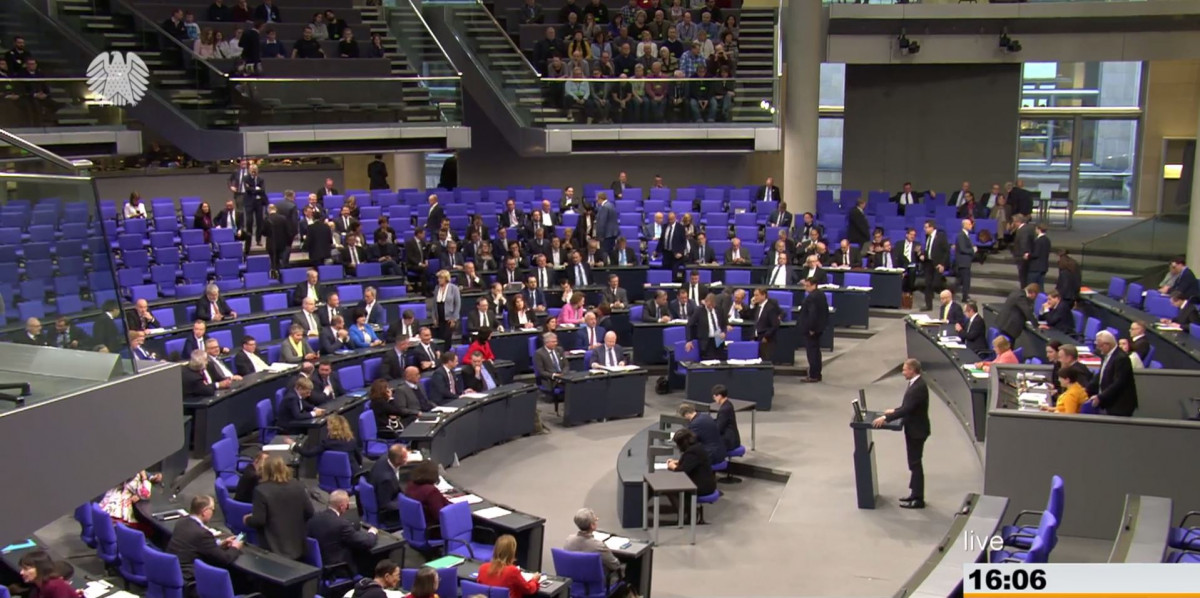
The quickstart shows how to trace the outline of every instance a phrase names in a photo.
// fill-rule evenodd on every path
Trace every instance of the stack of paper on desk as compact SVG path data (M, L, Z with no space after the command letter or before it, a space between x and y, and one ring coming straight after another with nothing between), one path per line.
M495 506L477 511L473 514L481 517L485 519L493 519L511 514L513 512L500 506Z
M447 413L447 414L456 412L458 409L457 407L447 406L437 406L432 409L433 412L442 413Z
M486 398L488 395L484 393L474 392L467 392L460 395L461 398L474 399L479 399Z
M442 477L439 476L439 480L436 487L440 492L445 493L449 492L455 488Z
M727 363L731 365L753 365L762 363L762 358L755 358L753 359L728 359Z
M275 362L268 366L268 370L275 373L286 372L299 367L298 365L279 362Z
M632 544L628 538L616 536L612 536L604 541L605 545L611 550L620 550L626 548Z
M482 498L474 494L467 494L449 499L450 503L460 503L464 502L468 504L476 504L482 502Z

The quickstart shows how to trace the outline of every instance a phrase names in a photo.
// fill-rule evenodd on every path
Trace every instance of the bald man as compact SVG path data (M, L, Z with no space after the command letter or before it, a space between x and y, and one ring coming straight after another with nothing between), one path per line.
M31 317L26 320L24 332L16 333L12 339L14 343L38 346L49 346L49 342L43 333L43 328L39 318Z
M961 296L964 302L970 298L971 268L977 249L972 239L973 220L964 218L961 222L961 228L956 239L955 246L956 251L955 260L955 269L960 288Z
M148 302L144 299L139 299L135 302L134 309L127 315L127 329L131 331L144 331L154 329L163 328L153 314L149 310Z
M624 360L623 348L617 344L617 334L613 331L607 331L603 337L603 345L592 350L590 367L597 367L601 366L610 367L623 366L627 364Z
M307 535L317 540L323 563L337 563L343 566L349 578L353 573L351 564L356 562L356 557L366 556L375 545L378 529L368 526L363 530L345 517L350 505L350 499L345 490L334 490L329 496L328 508L316 513L307 523Z

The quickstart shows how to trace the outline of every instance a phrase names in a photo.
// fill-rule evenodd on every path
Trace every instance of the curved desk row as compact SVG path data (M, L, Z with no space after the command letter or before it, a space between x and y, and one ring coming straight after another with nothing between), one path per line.
M938 542L931 554L895 594L893 598L903 598L914 596L925 598L961 596L965 565L986 561L988 540L1000 532L1009 499L1001 497L971 493L966 496L963 503L945 536Z
M869 328L870 316L868 295L869 291L855 288L835 287L822 287L817 290L828 295L830 308L829 321L830 327L849 327L858 326ZM780 287L774 286L768 288L769 293L786 293L792 295L789 302L780 301L785 311L792 311L791 317L795 320L797 309L788 309L800 306L807 292L799 284ZM645 289L649 293L662 290L672 301L682 287L678 284L671 285L650 285ZM709 287L710 291L720 293L724 287ZM745 288L749 292L749 285L734 285L738 288ZM688 298L698 304L703 299Z
M978 442L984 441L987 422L989 381L987 376L978 376L964 369L978 361L978 357L972 350L948 348L939 342L941 332L951 335L958 334L950 327L945 325L933 326L920 326L911 319L905 319L907 355L922 362L922 377L933 384L938 392L955 413L970 436Z
M844 284L846 273L865 274L868 278L870 288L868 302L871 307L900 308L902 301L902 290L903 270L890 270L859 268L850 269L824 268L824 272L832 277L832 283L839 285ZM711 264L687 266L689 270L694 268L703 273L707 271L711 272L710 279L716 281L726 281L725 273L729 271L748 271L750 275L750 286L764 285L774 265L745 266Z
M114 580L110 581L101 573L82 568L73 564L74 574L69 581L70 585L76 590L83 591L91 598L125 598L138 595L124 588L126 584L121 581ZM27 554L37 551L46 552L56 562L67 560L56 555L52 549L36 539L31 538L23 542L19 542L0 551L0 562L15 576L19 576L20 570L20 560Z
M1168 549L1168 539L1171 531L1173 501L1168 498L1130 494L1126 496L1125 505L1117 535L1108 562L1113 563L1163 563Z
M684 322L639 322L632 322L632 344L634 355L634 362L638 365L664 365L668 363L668 354L674 349L665 344L663 330L670 328L685 328ZM792 319L782 322L776 337L770 361L773 365L795 366L795 352L805 344L796 323L800 309L795 307L792 311ZM738 336L730 336L726 339L731 342L742 340L754 341L754 322L742 320L731 322ZM834 347L834 326L826 326L820 340L820 349L832 351Z
M623 528L640 528L644 526L647 506L643 492L644 475L655 472L654 462L664 460L675 453L675 447L670 441L673 428L680 424L683 420L669 416L664 416L657 422L640 431L629 439L622 448L619 454L616 466L617 476L617 506L618 518Z
M1081 295L1083 309L1086 315L1100 320L1102 327L1114 327L1121 331L1121 336L1127 336L1130 325L1135 321L1141 321L1148 324L1146 331L1147 337L1155 350L1154 360L1158 361L1167 369L1200 369L1200 339L1191 336L1187 330L1179 332L1159 330L1153 324L1160 320L1157 316L1118 301L1100 293L1091 293Z

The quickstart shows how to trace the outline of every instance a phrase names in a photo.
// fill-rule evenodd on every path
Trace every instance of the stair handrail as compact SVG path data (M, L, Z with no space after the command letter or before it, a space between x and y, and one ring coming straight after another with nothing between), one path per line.
M147 24L149 28L156 32L162 37L168 39L180 48L184 50L184 55L193 61L203 64L210 71L223 78L228 79L229 75L213 65L195 53L193 48L184 43L169 33L153 20L125 0L111 0Z
M483 4L482 0L474 0L477 7L485 13L494 25L501 33L506 42L519 57L526 67L536 75L539 79L543 78L543 74L538 71L535 66L531 64L522 50L513 42L506 29L500 25L490 10Z
M1081 249L1086 250L1087 246L1096 242L1102 241L1114 235L1121 234L1136 227L1142 226L1149 222L1156 220L1158 216L1145 218L1110 231L1088 240L1082 242Z
M443 57L454 71L461 77L462 72L457 66L447 52L424 18L422 13L414 3L413 0L407 0L407 3L412 11L416 15L427 34L436 44Z
M465 49L470 48L469 35L465 30L466 25L453 9L455 5L447 4L439 6L444 12L447 23L447 31L457 40L459 45ZM485 75L481 79L502 99L504 95L504 88L502 84L497 88L497 84L488 73L489 69L485 67L474 53L466 51L467 59ZM502 101L498 103L503 106L516 121L525 127L532 126L532 119L523 118L516 106L516 102ZM460 32L458 26L451 26L452 23L461 26L464 30ZM483 11L487 12L486 7L480 6ZM540 75L534 70L535 75Z
M778 78L783 76L781 58L783 51L782 18L784 14L783 9L783 0L778 0L777 11L774 27L774 33L775 49L773 57L775 76Z
M82 159L68 159L12 133L4 129L0 129L0 142L13 146L28 152L57 166L80 176L87 176L87 171L94 165L90 160Z

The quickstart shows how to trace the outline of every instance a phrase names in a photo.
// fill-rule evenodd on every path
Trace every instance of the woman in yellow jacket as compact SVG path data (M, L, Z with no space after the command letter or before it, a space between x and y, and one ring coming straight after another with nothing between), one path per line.
M1083 403L1088 399L1086 389L1079 383L1079 375L1075 370L1063 369L1058 374L1063 391L1058 398L1055 407L1044 407L1044 410L1060 413L1079 414Z

